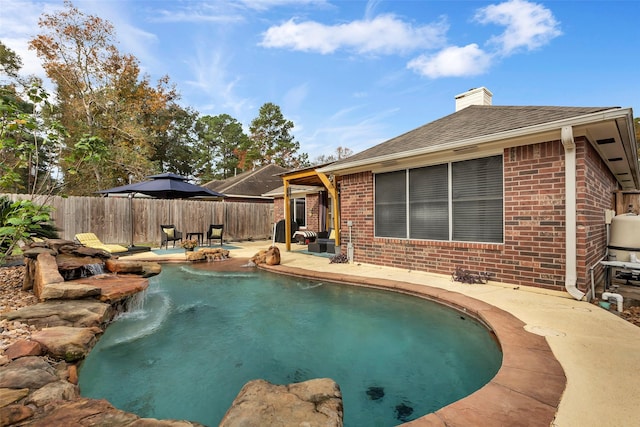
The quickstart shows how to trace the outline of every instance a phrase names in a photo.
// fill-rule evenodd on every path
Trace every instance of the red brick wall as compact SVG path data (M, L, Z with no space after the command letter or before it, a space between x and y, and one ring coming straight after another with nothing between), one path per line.
M319 194L306 194L306 229L313 231L320 231L319 204L320 199ZM274 201L274 222L277 222L285 218L284 205L284 198L276 198Z
M285 218L284 203L284 198L275 198L274 201L274 223L276 223L281 220Z
M353 221L352 235L355 261L446 274L452 274L458 266L472 271L493 272L495 280L515 284L563 290L565 279L565 242L564 149L559 140L504 150L504 221L505 233L504 244L491 244L374 238L373 174L368 172L344 176L341 181L341 225L344 232L347 220ZM612 178L588 143L578 140L578 243L581 248L578 252L578 287L585 291L589 283L588 267L604 253L603 226L603 208L611 203Z
M577 141L577 174L578 178L577 193L577 207L578 287L585 292L591 286L590 267L596 264L605 253L606 243L606 227L604 223L604 209L615 209L615 197L616 181L593 147L582 139ZM594 275L596 279L602 276L602 268L594 268Z
M314 194L306 194L306 226L307 230L316 231L322 231L320 227L319 208L320 196L318 192Z

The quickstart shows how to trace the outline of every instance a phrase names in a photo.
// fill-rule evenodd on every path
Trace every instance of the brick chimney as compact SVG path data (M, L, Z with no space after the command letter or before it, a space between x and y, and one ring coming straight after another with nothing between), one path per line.
M455 96L456 107L455 112L459 111L471 105L492 105L492 98L493 94L485 87L481 87L479 88L473 88L468 91L461 94Z

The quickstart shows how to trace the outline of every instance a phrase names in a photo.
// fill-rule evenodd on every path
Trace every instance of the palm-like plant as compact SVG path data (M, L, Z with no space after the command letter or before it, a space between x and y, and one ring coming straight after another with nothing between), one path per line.
M29 200L22 200L13 202L5 196L0 197L0 264L2 264L5 258L11 255L19 241L31 241L34 237L43 238L59 238L58 229L51 223L50 212L50 207L37 205Z

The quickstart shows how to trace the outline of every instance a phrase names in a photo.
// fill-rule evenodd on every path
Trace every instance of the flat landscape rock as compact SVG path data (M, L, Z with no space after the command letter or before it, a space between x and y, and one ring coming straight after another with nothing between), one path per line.
M29 407L22 405L11 405L4 407L0 408L0 426L6 426L15 425L19 422L25 420L29 418L33 415L33 410Z
M54 368L48 364L45 360L39 357L31 356L18 359L0 368L0 388L23 389L38 389L52 382L58 381L58 377Z
M79 392L78 387L66 381L57 381L48 384L39 389L34 392L26 399L25 404L30 405L34 405L37 407L42 407L52 402L59 400L64 400L69 401L79 397Z
M98 327L86 328L82 328L59 326L57 327L45 328L40 331L33 333L31 338L42 345L49 354L59 359L71 362L83 359L93 347L97 341L97 335L102 332Z
M76 285L85 285L95 287L100 289L100 301L106 303L113 304L134 295L147 289L149 284L148 279L135 274L104 274L81 279L77 279L66 283L72 283Z
M29 389L27 388L20 389L0 388L0 407L4 407L14 403L25 397L29 394Z
M22 339L15 342L8 347L5 351L5 355L11 360L16 359L27 356L38 356L42 354L42 349L40 345L36 342L29 340Z
M44 301L51 300L57 300L61 299L72 300L81 299L100 296L101 292L100 288L95 286L79 283L66 282L62 283L50 284L45 286L40 295L40 299Z
M95 326L100 327L107 323L111 319L112 313L112 309L110 305L102 302L90 300L67 300L61 301L53 300L21 308L18 310L0 315L0 318L4 318L10 320L16 320L30 325L34 325L39 328L57 326L91 327Z
M343 427L343 407L341 391L337 383L329 378L321 378L298 383L286 385L275 385L263 380L254 380L249 382L243 387L220 423L219 427L260 427L264 426L277 427L299 426L314 427Z
M140 275L143 277L151 277L160 274L161 270L161 265L155 262L141 261L131 261L115 259L111 258L105 262L105 267L107 271L115 273L134 274Z
M125 412L117 409L111 405L108 401L82 398L69 402L59 401L51 403L51 409L46 416L33 421L28 426L33 427L74 426L147 427L193 427L202 426L201 424L183 421L143 419L134 414Z

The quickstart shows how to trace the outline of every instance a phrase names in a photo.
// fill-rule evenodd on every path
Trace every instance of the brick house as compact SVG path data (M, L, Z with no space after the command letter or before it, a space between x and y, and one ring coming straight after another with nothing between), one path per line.
M339 190L340 226L344 237L347 224L351 224L351 242L354 261L448 274L458 267L473 271L492 273L494 281L565 291L576 299L589 298L591 269L606 252L605 210L614 208L614 192L640 189L640 179L632 110L614 107L492 106L490 92L483 87L456 96L456 112L389 140L348 158L317 169L318 174L331 180Z
M221 193L225 194L225 202L266 203L273 203L273 197L265 196L266 193L282 185L282 180L278 175L288 170L275 164L268 164L255 169L243 172L235 176L222 180L214 180L202 185L203 187Z

